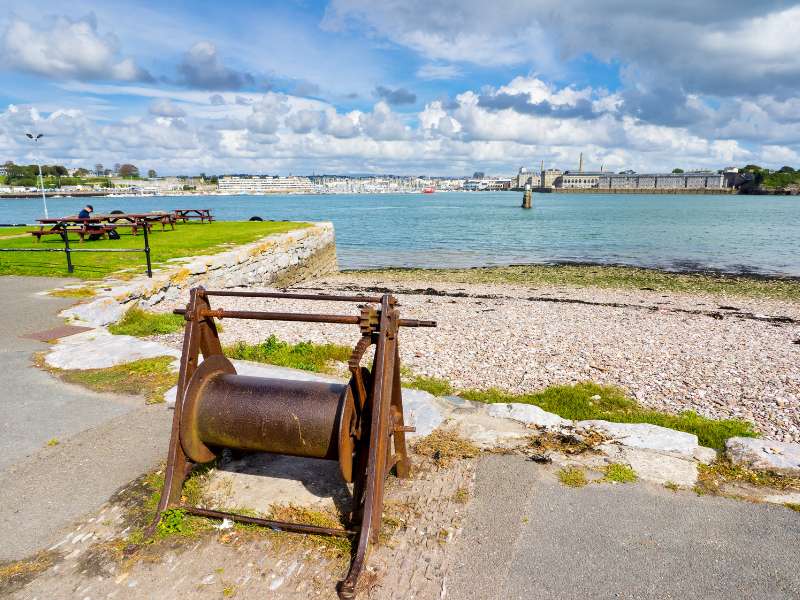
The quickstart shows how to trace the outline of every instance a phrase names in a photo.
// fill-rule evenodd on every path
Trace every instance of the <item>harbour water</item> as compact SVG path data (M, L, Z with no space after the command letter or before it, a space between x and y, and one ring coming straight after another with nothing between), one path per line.
M335 224L340 268L402 267L462 267L519 264L572 262L633 265L676 271L712 271L800 277L800 198L783 196L753 196L534 194L532 210L520 209L522 192L476 192L427 194L226 196L99 198L88 199L97 212L168 210L176 208L211 208L216 217L223 220L246 220L252 216L280 220L329 220ZM32 223L42 216L42 199L0 199L0 223ZM51 216L74 215L87 200L78 198L50 198L47 205Z

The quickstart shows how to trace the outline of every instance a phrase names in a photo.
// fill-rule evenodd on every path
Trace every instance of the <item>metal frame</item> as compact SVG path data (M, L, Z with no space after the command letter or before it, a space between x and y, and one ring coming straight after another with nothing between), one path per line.
M66 253L67 269L69 273L74 273L74 267L71 257L72 253L79 252L122 253L145 253L146 259L146 272L149 278L152 278L151 249L149 243L149 238L146 224L145 223L143 228L144 238L144 249L132 248L108 248L104 249L96 248L89 249L85 248L74 248L70 247L68 232L63 230L59 233L65 246L64 248L0 248L0 252L62 252Z
M398 331L400 327L436 327L436 322L400 319L396 299L388 294L379 297L228 291L210 291L199 287L191 289L188 307L173 312L184 315L186 323L171 436L169 445L164 485L156 515L146 534L153 535L164 511L170 508L180 508L191 514L259 525L282 531L310 534L354 537L350 569L337 588L340 598L349 599L354 597L358 580L365 563L370 543L377 542L381 522L385 478L394 466L398 477L407 478L410 474L410 463L406 448L405 433L414 430L404 425L401 394ZM234 318L344 324L359 325L362 335L348 363L352 376L350 383L355 413L350 432L355 440L352 471L353 491L353 507L348 528L329 528L277 521L184 505L180 501L183 485L194 464L184 451L181 438L181 425L188 384L198 368L200 354L205 361L224 354L213 318ZM357 316L344 315L212 310L208 300L212 296L295 299L368 303ZM366 350L374 343L376 347L372 368L367 369L360 364Z

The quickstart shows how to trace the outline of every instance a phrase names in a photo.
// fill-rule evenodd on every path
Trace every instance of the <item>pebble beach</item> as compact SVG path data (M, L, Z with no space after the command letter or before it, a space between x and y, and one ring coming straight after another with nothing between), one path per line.
M380 274L343 272L293 286L292 291L373 295L390 290L399 298L402 317L437 320L438 328L405 330L400 337L401 363L417 374L447 379L456 389L497 388L516 393L532 392L551 385L589 381L620 386L645 407L676 413L688 410L713 418L741 418L753 422L765 438L800 442L800 302L630 289L604 289L554 285L476 284L429 280L392 280ZM360 335L354 326L231 320L223 320L222 343L260 343L272 334L288 342L306 341L353 345ZM213 298L212 306L240 310L268 310L354 314L358 309L347 303L268 299ZM180 347L181 333L158 338L175 347ZM164 302L157 309L170 310L182 305Z

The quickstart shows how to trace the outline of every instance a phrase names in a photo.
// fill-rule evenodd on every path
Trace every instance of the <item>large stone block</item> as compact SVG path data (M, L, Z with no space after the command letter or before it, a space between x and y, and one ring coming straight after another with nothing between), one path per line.
M64 311L62 311L61 316L90 326L101 327L117 321L123 316L127 309L127 307L121 304L111 297L102 297L90 302L79 304Z
M729 438L726 444L726 453L733 464L756 470L766 470L795 477L800 477L800 444L744 437Z
M654 425L641 423L630 424L626 423L615 423L599 420L579 421L576 425L577 429L595 430L619 444L630 447L680 455L687 458L694 458L699 447L697 435L678 431Z
M49 366L62 369L89 369L106 368L146 358L152 358L158 356L167 356L180 357L179 351L157 343L126 335L113 335L104 329L96 329L61 339L45 357L45 361Z
M560 429L572 424L572 422L552 413L550 413L535 405L519 403L498 403L489 405L487 410L489 415L498 418L510 419L515 421L545 429Z

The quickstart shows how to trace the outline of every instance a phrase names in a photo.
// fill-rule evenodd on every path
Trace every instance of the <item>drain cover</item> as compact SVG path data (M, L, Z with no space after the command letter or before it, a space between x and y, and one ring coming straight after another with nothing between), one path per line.
M67 325L39 332L35 332L23 335L22 337L44 342L69 336L93 329L91 327L86 327Z

